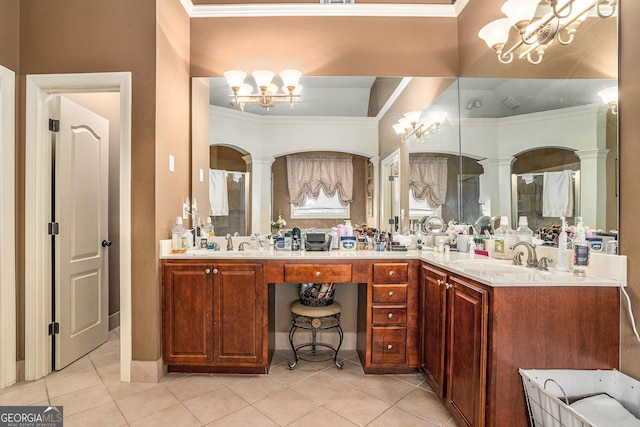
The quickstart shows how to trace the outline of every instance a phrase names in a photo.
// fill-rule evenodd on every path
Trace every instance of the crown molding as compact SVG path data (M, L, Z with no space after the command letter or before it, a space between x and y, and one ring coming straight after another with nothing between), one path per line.
M251 4L200 4L194 5L191 0L179 0L190 18L223 18L246 17L289 17L322 16L335 17L339 16L368 17L438 17L445 18L458 16L470 0L459 0L453 5L370 3L340 4L290 3Z

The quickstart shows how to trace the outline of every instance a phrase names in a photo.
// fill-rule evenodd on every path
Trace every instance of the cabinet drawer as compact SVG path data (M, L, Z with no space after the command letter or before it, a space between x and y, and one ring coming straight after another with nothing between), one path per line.
M384 264L373 264L373 283L404 283L408 281L408 263L386 263Z
M401 364L406 363L406 327L372 327L372 363L389 364Z
M284 265L284 282L352 282L352 265L337 265L325 264L321 265L305 264L298 264L294 265Z
M374 284L372 287L372 303L407 303L407 285L378 285Z
M374 324L406 324L407 314L406 307L388 306L384 307L372 307L372 320Z

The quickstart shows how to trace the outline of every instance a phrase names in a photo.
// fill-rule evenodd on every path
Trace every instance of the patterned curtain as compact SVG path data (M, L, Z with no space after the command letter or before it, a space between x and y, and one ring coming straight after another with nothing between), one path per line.
M410 158L410 165L409 187L415 199L419 201L425 201L432 207L436 207L444 204L446 198L447 186L447 158L439 157L422 157L416 156Z
M332 197L337 193L341 205L346 206L353 200L353 162L351 156L311 156L293 155L287 157L287 172L290 201L296 207L303 206L308 196L317 200L321 189L328 197Z

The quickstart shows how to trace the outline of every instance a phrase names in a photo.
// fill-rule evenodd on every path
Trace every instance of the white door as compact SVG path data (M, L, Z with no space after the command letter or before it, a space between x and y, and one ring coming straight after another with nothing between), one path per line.
M54 369L61 369L108 340L108 335L108 192L108 141L109 121L104 118L60 95L59 109L60 125L56 145L55 168L55 220L59 225L59 233L54 237L55 245L54 265L55 271L55 319L59 324L59 333L54 336Z

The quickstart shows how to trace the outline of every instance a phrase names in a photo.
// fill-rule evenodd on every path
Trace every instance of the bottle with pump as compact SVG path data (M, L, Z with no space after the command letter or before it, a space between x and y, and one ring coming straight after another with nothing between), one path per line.
M354 230L350 220L345 220L345 225L344 227L346 236L353 236Z
M568 242L566 228L566 222L565 217L561 217L562 224L561 227L561 231L558 238L558 256L556 266L556 271L563 271L568 272L569 270L567 263L567 253L568 251L567 246Z
M524 241L529 243L533 243L533 232L528 226L528 221L526 216L519 217L518 227L516 231L516 235L517 241Z
M187 240L187 231L184 227L182 221L182 217L177 217L175 226L172 230L172 234L171 253L186 253L188 245Z
M573 243L573 273L575 276L582 277L586 276L589 263L589 246L585 236L585 228L581 217L577 217L576 233L576 237Z
M500 226L494 233L495 238L494 257L502 259L507 259L512 256L513 251L511 248L516 242L516 237L513 230L509 224L508 216L501 216Z

